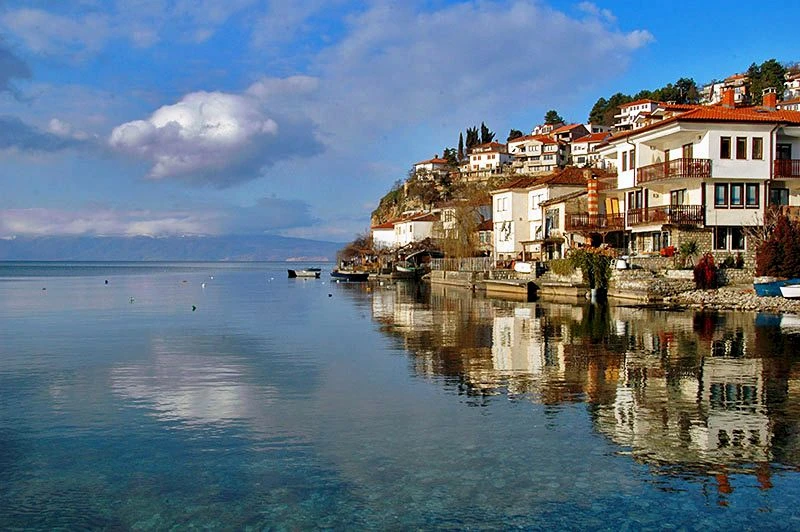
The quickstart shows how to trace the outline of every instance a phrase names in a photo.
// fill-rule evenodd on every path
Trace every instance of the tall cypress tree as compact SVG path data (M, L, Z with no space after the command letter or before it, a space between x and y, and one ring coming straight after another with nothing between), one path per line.
M463 134L461 131L459 134L458 149L457 156L458 154L458 159L459 161L463 159L464 157L464 143Z

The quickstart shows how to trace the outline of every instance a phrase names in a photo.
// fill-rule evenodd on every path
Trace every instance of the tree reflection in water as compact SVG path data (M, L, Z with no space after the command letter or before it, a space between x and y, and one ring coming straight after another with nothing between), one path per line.
M699 475L717 494L721 505L732 490L728 475L745 472L754 476L763 490L771 488L771 471L777 467L796 468L800 462L800 401L800 367L795 346L800 336L800 328L783 327L786 317L740 312L714 313L556 302L516 303L488 299L459 289L436 286L430 289L398 284L372 293L372 316L408 353L415 375L438 382L469 398L464 404L480 405L493 395L504 394L515 400L527 400L547 405L586 402L596 430L617 444L621 451L652 467L654 472L675 475Z

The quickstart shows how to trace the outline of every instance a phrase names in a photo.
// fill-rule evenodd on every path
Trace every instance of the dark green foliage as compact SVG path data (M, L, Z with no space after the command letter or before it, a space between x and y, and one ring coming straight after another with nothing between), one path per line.
M564 122L564 119L560 116L556 110L552 109L545 114L544 119L544 123L550 125L562 123Z
M510 141L520 137L524 136L524 133L522 131L515 129L511 129L507 138L507 141Z
M482 121L480 130L481 132L480 144L485 144L493 141L495 137L495 133L489 130L489 128Z
M756 252L756 276L771 276L783 278L795 278L800 277L800 223L791 220L785 215L780 215L777 219L775 226L768 238L759 247Z
M636 100L647 99L664 102L673 101L680 104L690 104L699 102L699 91L695 82L692 78L680 78L674 84L669 83L663 87L653 90L642 90L632 96L617 92L607 100L602 97L597 100L589 114L589 122L609 126L614 124L614 115L618 114L620 106Z
M750 83L750 103L754 105L760 105L762 102L762 93L763 89L773 87L777 89L778 100L782 100L784 77L786 70L783 66L774 59L770 59L758 65L752 63L747 72Z
M588 248L580 248L572 250L568 258L574 267L581 268L584 279L592 289L607 289L611 274L611 263L614 259L613 252L607 249L595 248L590 247Z
M454 166L454 167L458 165L458 156L456 150L453 148L445 148L443 152L443 158L447 160L450 165Z
M717 287L717 268L712 254L709 252L702 256L695 267L693 272L694 280L697 289L709 289Z
M468 154L472 148L480 143L478 133L478 128L476 126L466 129L466 150Z
M460 132L459 135L458 147L458 151L457 155L459 161L463 159L465 155L464 150L464 142L463 133Z

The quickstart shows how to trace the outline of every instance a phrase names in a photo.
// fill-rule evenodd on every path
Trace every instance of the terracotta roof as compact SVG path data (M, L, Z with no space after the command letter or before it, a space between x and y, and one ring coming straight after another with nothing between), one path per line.
M449 162L447 159L439 158L434 158L416 163L416 165L425 164L446 164Z
M573 144L578 143L584 143L601 142L611 134L607 132L600 132L598 133L588 134L573 141Z
M422 222L431 221L435 221L439 219L439 217L437 214L429 213L416 213L397 220L393 223L396 225L401 223L418 221Z
M777 103L778 105L791 104L795 104L800 103L800 97L796 97L796 98L789 99L778 102Z
M619 106L620 109L625 108L632 106L637 105L648 103L654 103L656 104L661 103L654 100L646 99L641 99L625 104Z
M581 124L574 123L576 124L571 124L562 126L552 131L552 134L557 134L559 133L571 131L571 130L581 126L583 125Z
M494 142L486 143L474 146L472 149L473 152L478 149L483 149L487 151L498 151L507 149L507 145L502 143Z
M516 143L529 141L533 140L541 142L544 144L557 144L558 141L547 135L527 135L514 139L513 139L508 143Z
M619 132L607 139L609 143L619 139L646 132L680 121L697 122L729 122L752 123L786 123L794 125L800 125L800 111L776 110L771 110L761 107L750 107L730 108L722 106L700 106L693 109L639 129Z
M394 227L395 223L394 221L390 221L374 226L371 227L372 230L391 229L395 228Z
M544 201L540 202L540 206L546 206L564 202L569 200L578 198L589 193L584 189L570 193L566 194Z
M599 179L606 177L609 174L604 170L596 168L581 168L570 166L545 175L533 176L526 176L508 182L494 191L517 189L525 189L545 185L569 185L582 186L586 184L587 180L584 174L585 170L589 170L593 176Z

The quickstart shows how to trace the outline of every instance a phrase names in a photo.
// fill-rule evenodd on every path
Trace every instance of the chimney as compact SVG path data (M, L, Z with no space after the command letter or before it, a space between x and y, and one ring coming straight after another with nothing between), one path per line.
M735 98L734 89L726 87L722 91L722 107L733 108L735 107Z
M587 180L587 210L590 217L594 216L596 217L599 213L598 182L597 179L592 175L592 171L590 169L586 169L582 171Z
M762 95L762 106L767 109L771 110L775 110L777 105L777 93L775 87L768 87L763 90Z

